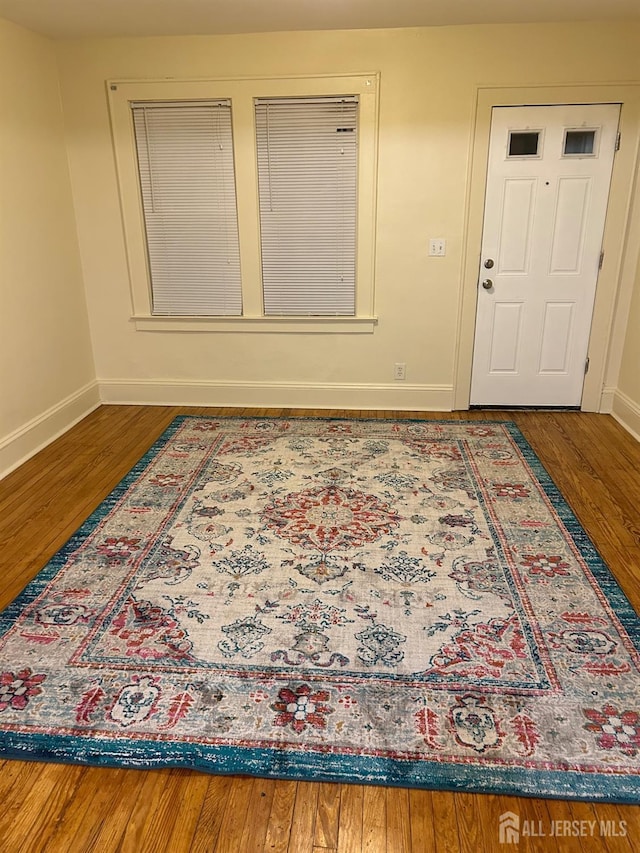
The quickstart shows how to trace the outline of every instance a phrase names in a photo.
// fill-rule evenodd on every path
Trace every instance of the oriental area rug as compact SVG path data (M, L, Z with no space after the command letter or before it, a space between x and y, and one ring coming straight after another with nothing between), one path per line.
M640 802L640 723L639 620L577 520L517 428L509 422L180 418L174 423L65 546L0 617L0 754L9 757L143 768L177 766L213 772L626 802Z

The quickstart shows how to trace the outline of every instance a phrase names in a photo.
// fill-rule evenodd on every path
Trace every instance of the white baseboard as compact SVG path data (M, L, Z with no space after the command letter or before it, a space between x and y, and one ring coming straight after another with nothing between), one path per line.
M616 390L614 396L612 408L612 415L636 440L640 441L640 405L636 402L620 391Z
M453 406L453 387L449 385L421 385L402 382L385 384L307 383L266 383L222 381L202 382L167 380L99 380L102 402L112 404L222 406L290 408L334 408L384 410L451 411Z
M0 440L0 479L5 476L69 429L101 404L98 383L93 381L88 384Z
M613 405L616 392L615 388L604 387L601 394L599 413L606 414L611 414L613 410Z

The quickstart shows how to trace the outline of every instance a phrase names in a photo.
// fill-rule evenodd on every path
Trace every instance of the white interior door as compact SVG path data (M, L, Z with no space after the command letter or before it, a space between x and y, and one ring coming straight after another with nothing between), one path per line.
M493 108L477 309L471 395L471 405L578 406L581 401L593 308L620 110L619 104Z

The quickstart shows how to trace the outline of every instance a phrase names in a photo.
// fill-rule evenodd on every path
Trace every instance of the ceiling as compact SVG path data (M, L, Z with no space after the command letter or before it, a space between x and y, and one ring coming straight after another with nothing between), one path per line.
M383 28L491 23L640 20L640 0L0 0L0 16L42 34L55 38L211 34L331 29Z

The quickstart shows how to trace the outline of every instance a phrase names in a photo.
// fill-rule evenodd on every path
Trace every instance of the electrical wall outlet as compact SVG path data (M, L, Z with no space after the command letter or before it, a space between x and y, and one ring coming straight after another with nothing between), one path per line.
M395 363L394 368L394 379L397 381L406 380L406 363Z
M446 252L446 240L443 238L430 238L428 252L429 256L445 256Z

